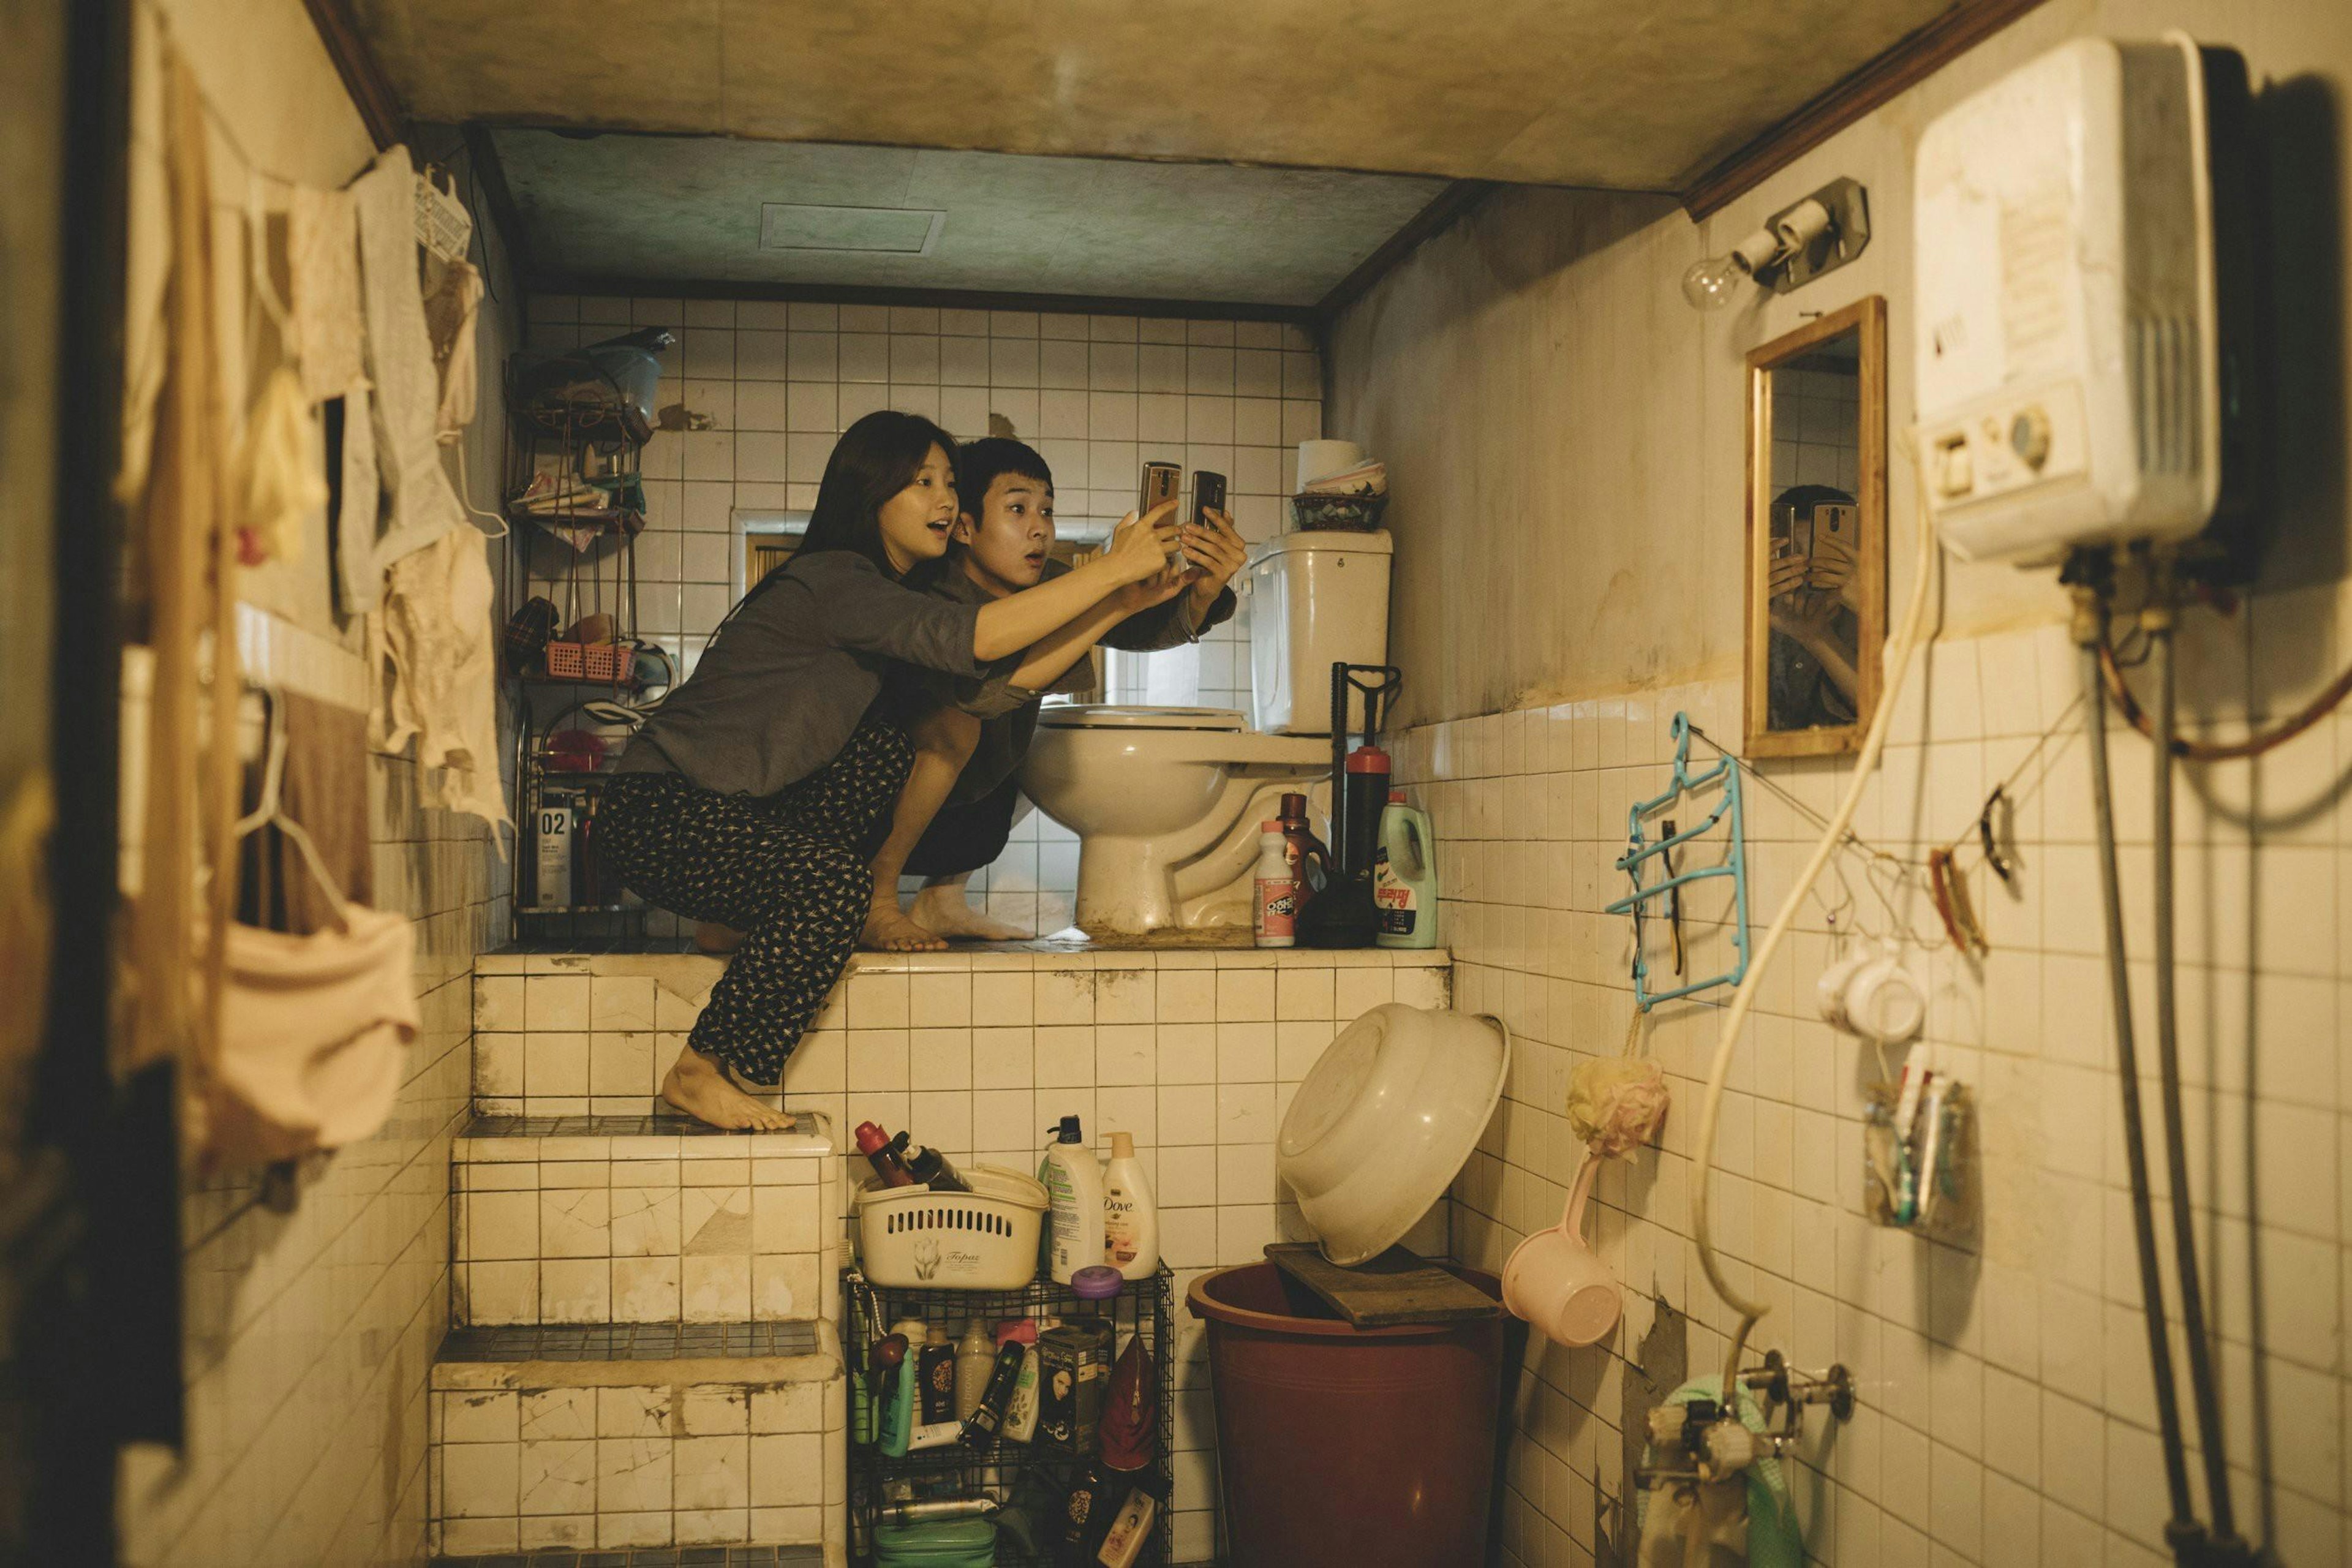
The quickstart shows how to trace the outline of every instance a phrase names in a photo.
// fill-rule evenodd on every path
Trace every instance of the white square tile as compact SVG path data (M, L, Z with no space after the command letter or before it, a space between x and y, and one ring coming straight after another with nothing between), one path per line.
M821 1437L814 1433L755 1436L751 1443L750 1494L755 1507L811 1507L822 1505L824 1479Z
M521 1445L520 1465L520 1512L526 1516L578 1516L595 1512L597 1493L597 1444L593 1438L530 1440Z
M517 1512L520 1447L520 1442L446 1444L439 1450L442 1473L441 1512L451 1518L511 1517Z
M597 1501L600 1519L600 1539L604 1539L601 1521L615 1514L667 1510L672 1506L674 1450L677 1446L666 1436L601 1437L597 1442Z

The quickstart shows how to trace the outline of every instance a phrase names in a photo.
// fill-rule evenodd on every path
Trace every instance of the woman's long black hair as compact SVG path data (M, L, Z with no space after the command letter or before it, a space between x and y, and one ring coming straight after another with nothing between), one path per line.
M864 555L887 575L893 576L877 517L881 506L911 483L935 445L952 467L957 450L953 437L932 420L912 414L884 409L861 416L841 436L830 456L798 554L844 549Z

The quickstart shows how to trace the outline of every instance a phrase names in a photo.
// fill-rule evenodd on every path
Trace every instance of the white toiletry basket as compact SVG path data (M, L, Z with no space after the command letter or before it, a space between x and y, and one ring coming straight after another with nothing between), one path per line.
M971 1193L935 1191L923 1185L889 1187L872 1181L857 1189L855 1200L858 1247L865 1276L873 1284L883 1287L974 1290L1010 1290L1024 1287L1034 1279L1039 1257L1042 1219L1049 1205L1045 1188L1035 1179L1003 1167L982 1164L964 1169Z

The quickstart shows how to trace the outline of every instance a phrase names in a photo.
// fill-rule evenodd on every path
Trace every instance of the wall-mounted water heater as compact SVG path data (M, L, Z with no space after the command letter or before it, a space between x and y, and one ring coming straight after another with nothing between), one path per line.
M2079 39L2044 55L1942 114L1921 138L1916 167L1916 440L1929 506L1946 543L1963 558L2046 562L2075 545L2137 541L2192 542L2218 564L2247 556L2261 422L2249 401L2262 384L2246 362L2259 342L2258 224L2249 90L2242 58L2175 34L2155 44Z

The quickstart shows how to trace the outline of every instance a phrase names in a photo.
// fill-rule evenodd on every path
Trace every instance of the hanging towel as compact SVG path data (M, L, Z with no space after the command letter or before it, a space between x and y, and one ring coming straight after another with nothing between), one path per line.
M228 928L228 980L219 1057L205 1082L202 1164L208 1170L269 1163L360 1142L381 1129L396 1101L406 1062L406 1048L421 1025L415 993L413 929L403 916L347 904L341 927L300 937L236 924Z
M1644 1489L1640 1495L1640 1568L1719 1568L1744 1563L1747 1568L1802 1568L1805 1554L1781 1461L1768 1458L1756 1460L1741 1474L1698 1487L1696 1498L1685 1498L1669 1489ZM1688 1382L1665 1397L1669 1405L1685 1405L1696 1399L1717 1400L1720 1378L1706 1377ZM1768 1430L1761 1409L1751 1394L1738 1390L1738 1415L1742 1426L1759 1434ZM1689 1560L1685 1548L1694 1528L1709 1549L1704 1563Z
M367 350L378 464L388 504L378 519L365 581L344 580L348 603L369 609L380 600L382 571L467 523L466 512L442 464L436 426L442 395L420 289L415 225L415 174L405 148L394 145L352 188L359 217Z
M356 206L351 193L296 187L289 201L288 238L291 310L304 394L313 405L341 395L364 374Z
M482 274L467 261L461 258L433 268L439 275L423 304L439 381L436 427L439 441L446 446L461 440L476 412L478 384L476 326L484 290Z
M386 575L383 604L367 616L367 656L371 684L370 743L378 750L398 753L415 737L426 804L470 814L496 826L509 823L501 789L496 705L496 642L491 616L493 588L482 536L467 527L394 562Z

